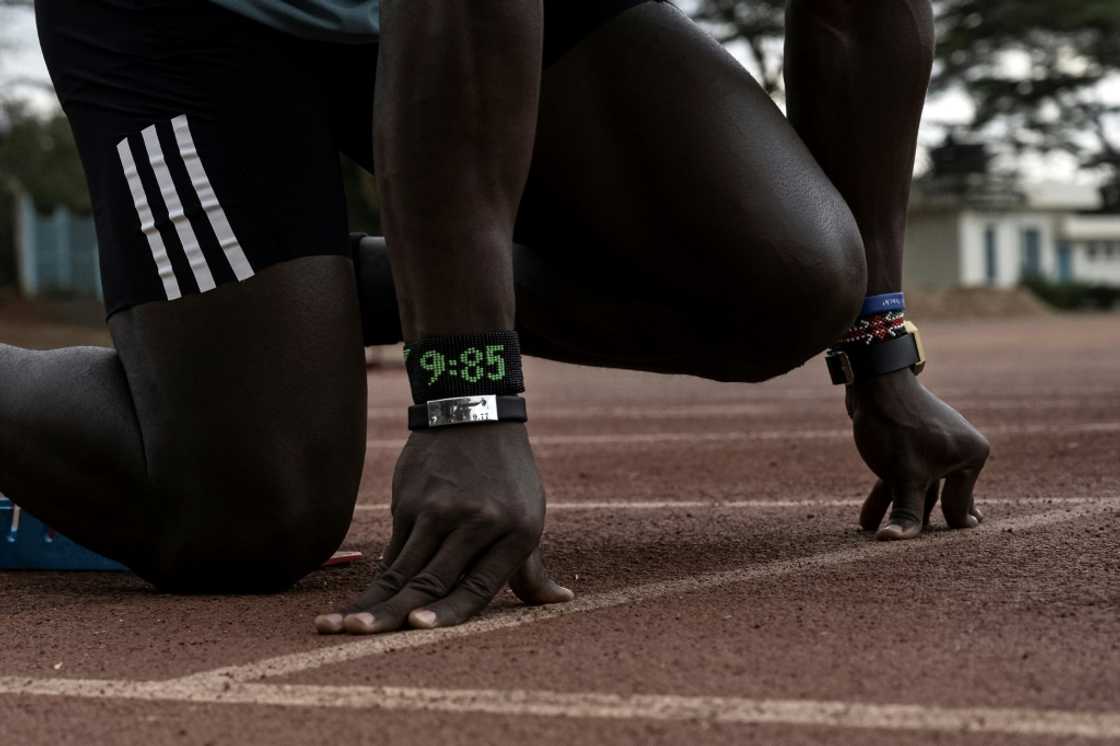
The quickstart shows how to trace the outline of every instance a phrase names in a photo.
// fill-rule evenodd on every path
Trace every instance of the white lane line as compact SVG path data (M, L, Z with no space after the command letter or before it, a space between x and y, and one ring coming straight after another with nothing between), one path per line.
M977 540L985 536L995 537L1008 530L1021 531L1063 523L1108 511L1112 505L1087 505L1054 510L1013 519L989 522L974 530L931 534L919 540L900 542L877 542L862 540L858 545L818 555L770 561L756 566L651 583L578 597L568 604L531 608L518 608L487 615L457 627L425 631L418 630L361 638L308 651L278 656L243 665L229 666L172 680L176 683L205 685L234 681L246 682L286 675L372 656L535 623L571 615L705 590L723 586L811 571L838 565Z
M872 704L860 702L701 697L670 695L625 695L521 690L466 690L402 687L236 684L200 686L161 682L73 679L30 679L0 677L0 694L217 704L354 709L372 709L588 719L678 721L830 727L850 729L882 729L930 732L979 733L1096 738L1120 738L1120 713L983 707L960 708L904 704Z
M597 418L628 420L655 420L705 418L730 418L790 412L790 404L764 401L733 401L724 403L692 404L659 404L655 407L641 406L550 406L545 403L533 406L534 420ZM953 398L952 404L957 410L969 413L983 411L1038 411L1044 409L1070 409L1088 406L1099 410L1101 406L1120 406L1120 398L1110 399L1062 398L1058 399L1032 398L1004 399L967 399ZM402 421L405 404L399 406L375 406L367 409L368 418L378 420ZM814 400L812 408L818 408ZM829 398L835 398L831 392Z
M723 501L679 500L625 501L594 501L548 502L548 512L575 510L627 510L634 511L680 509L765 509L859 507L865 500L858 499L814 500L745 500ZM1106 504L1120 501L1120 494L1086 497L1033 497L1011 498L978 498L979 506L992 504L1027 505L1059 505ZM365 503L354 506L356 512L383 512L389 509L389 503Z
M672 432L538 435L529 438L534 446L620 446L668 443L684 443L691 444L791 440L851 439L851 428L813 429L788 428L784 429L763 429L750 431L704 432ZM1022 424L984 425L980 429L985 435L992 436L1095 434L1120 432L1120 422L1094 422L1090 423ZM366 442L367 449L401 449L404 439L371 439Z

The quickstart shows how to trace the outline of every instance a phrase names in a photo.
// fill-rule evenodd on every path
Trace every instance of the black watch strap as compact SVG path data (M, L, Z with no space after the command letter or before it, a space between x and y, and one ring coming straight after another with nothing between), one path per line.
M514 422L527 422L526 401L519 396L505 395L473 395L440 399L417 405L410 406L408 410L408 426L410 430L423 430L455 425L505 421Z
M906 368L911 368L916 373L920 373L925 361L920 337L915 326L908 324L908 333L894 339L875 344L853 346L831 350L825 356L832 383L837 384L849 384L894 372Z

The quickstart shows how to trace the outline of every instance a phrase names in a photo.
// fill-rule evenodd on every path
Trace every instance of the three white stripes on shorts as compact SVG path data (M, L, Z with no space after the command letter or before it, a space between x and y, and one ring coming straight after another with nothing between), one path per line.
M171 121L178 149L193 187L221 248L237 280L241 281L253 276L254 272L240 244L218 199L197 151L186 115L180 115ZM212 272L188 217L174 182L153 123L141 132L148 159L154 173L159 190L200 292L204 293L216 287ZM168 301L182 297L182 292L142 183L128 138L118 142L117 149L121 163L140 222L141 230L146 238Z

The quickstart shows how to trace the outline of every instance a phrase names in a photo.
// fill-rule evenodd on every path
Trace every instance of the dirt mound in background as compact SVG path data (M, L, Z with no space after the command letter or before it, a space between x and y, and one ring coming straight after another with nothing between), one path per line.
M1025 288L1000 289L988 288L952 288L940 290L906 290L907 316L917 321L932 319L1035 317L1049 316L1056 313Z
M104 308L99 301L88 299L39 299L31 300L20 297L12 288L0 288L0 343L35 349L48 349L80 345L112 346L104 319Z

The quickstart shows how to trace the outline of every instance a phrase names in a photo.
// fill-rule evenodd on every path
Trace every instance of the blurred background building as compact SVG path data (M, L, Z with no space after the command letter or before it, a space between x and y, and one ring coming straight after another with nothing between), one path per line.
M1120 287L1120 212L1106 212L1101 189L1088 184L1048 181L1025 182L1015 176L990 173L991 157L985 144L961 144L951 137L930 152L930 171L914 181L907 233L904 282L909 289L935 289L981 286L1007 289L1025 283L1078 284Z

